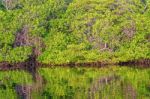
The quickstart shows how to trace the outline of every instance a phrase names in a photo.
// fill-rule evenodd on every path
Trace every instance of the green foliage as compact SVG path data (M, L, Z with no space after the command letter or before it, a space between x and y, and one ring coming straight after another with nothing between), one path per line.
M31 49L27 47L17 47L19 48L15 48L11 50L8 54L7 56L6 54L6 61L13 62L24 61L28 59L28 57L31 53Z
M150 58L150 45L149 41L150 29L149 30L150 24L150 10L149 8L150 4L150 0L81 0L83 1L75 0L27 0L15 0L8 5L2 2L0 4L0 61L5 61L14 62L25 61L31 53L32 46L22 46L15 48L13 46L17 34L24 26L28 26L28 34L32 37L37 37L41 38L45 45L45 48L42 48L42 54L38 58L39 61L46 63L86 62L97 61L109 61L113 62L124 61L139 59L143 58L144 59Z

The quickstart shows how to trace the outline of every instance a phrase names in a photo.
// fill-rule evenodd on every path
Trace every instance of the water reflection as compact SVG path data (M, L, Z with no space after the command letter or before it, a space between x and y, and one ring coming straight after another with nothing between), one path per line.
M33 74L29 72L28 72L23 71L25 70L0 72L0 95L1 99L18 99L16 98L23 99L142 99L149 99L150 97L150 69L139 69L126 67L122 67L112 66L114 67L102 68L66 68L68 67L63 68L59 67L47 68L41 68L34 72L34 77Z

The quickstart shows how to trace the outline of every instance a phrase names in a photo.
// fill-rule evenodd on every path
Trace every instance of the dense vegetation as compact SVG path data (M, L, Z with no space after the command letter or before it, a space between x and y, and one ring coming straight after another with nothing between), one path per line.
M38 54L38 61L45 63L57 63L80 62L107 61L108 62L125 62L131 60L146 59L150 58L150 6L150 0L0 0L0 62L6 61L11 62L21 62L27 60L29 56L32 52L32 48L36 48L40 54Z

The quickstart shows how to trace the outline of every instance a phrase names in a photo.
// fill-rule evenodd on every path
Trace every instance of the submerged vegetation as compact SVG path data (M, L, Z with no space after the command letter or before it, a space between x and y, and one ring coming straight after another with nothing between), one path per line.
M95 62L95 61L116 63L142 59L150 59L150 7L150 0L81 0L17 0L0 0L0 62L8 62L12 63L23 62L27 60L31 54L34 47L38 62L46 63L58 64L74 62L78 63L87 62Z

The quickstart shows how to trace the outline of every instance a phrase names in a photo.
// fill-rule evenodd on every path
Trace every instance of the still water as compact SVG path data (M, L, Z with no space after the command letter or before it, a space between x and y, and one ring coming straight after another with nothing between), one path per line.
M38 69L34 76L33 75L32 73L27 72L23 70L13 71L6 71L0 72L0 99L150 99L150 69L142 69L126 67L112 66L111 67L103 68L97 68L87 67L89 68L80 67L74 68L62 67L42 68Z

